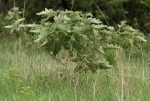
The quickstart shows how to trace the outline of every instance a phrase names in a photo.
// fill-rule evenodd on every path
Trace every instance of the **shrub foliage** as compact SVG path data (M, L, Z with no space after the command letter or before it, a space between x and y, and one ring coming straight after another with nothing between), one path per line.
M30 28L30 32L37 34L37 38L34 42L40 43L41 45L42 46L54 56L56 56L62 49L69 53L71 60L72 61L77 63L77 67L75 68L75 72L83 72L83 71L87 72L89 70L95 73L97 69L107 69L115 66L116 62L114 53L116 49L125 49L138 45L138 43L142 41L146 41L144 38L143 33L140 32L127 25L125 21L123 21L119 24L117 29L111 26L104 25L101 21L93 17L94 16L90 13L83 14L82 12L76 11L61 11L59 10L55 11L51 9L45 9L45 10L36 14L42 17L40 21L36 24L35 23L26 25L21 23L22 24L18 25L18 26ZM16 21L23 21L23 19L19 19ZM7 28L12 28L8 26L7 26Z

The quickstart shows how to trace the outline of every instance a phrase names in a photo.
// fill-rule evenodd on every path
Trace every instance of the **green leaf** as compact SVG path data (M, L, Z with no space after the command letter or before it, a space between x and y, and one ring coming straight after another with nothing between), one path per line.
M55 40L52 45L52 51L54 55L58 54L59 53L61 49L61 45L62 45L60 40Z
M15 27L12 25L7 25L9 26L5 26L5 28L12 29Z
M64 21L69 21L71 19L66 15L64 15Z
M106 28L110 29L108 30L115 31L114 27L109 26L109 27Z
M75 50L80 51L81 49L79 42L72 36L70 40L70 42L72 46Z
M119 34L124 35L132 35L132 33L127 31L123 31L125 32L122 32Z
M140 36L136 36L136 38L140 41L146 42L147 41L144 37Z
M101 24L102 22L95 18L89 18L88 21L89 19L89 23L96 24Z
M102 46L101 45L98 49L100 53L101 52L102 54L106 54L105 53Z
M47 44L48 40L46 40L40 45L43 46L46 44Z
M86 16L89 17L93 17L92 13L87 13Z
M99 33L97 30L93 29L93 32L96 37L97 35L98 37Z
M23 18L16 20L15 23L16 24L18 25L19 24L25 20L25 18Z
M37 39L33 42L38 42L43 39L47 37L51 32L49 32L49 28L47 27L45 27L40 30L40 34L38 35L38 39Z
M56 25L56 30L60 31L61 32L66 32L67 30L65 26L66 25L61 24L57 24L59 25Z
M33 23L34 24L29 24L25 26L31 28L36 28L40 26L40 25Z
M54 16L54 12L55 13L52 9L49 9L45 8L45 11L43 11L39 13L36 14L38 15L49 16L50 17Z
M120 27L125 27L126 25L126 21L121 21L121 24L117 26L119 27L122 28Z
M116 59L115 61L115 56L112 54L108 54L107 56L106 54L106 59L109 63L111 65L116 66L117 64Z
M81 34L83 29L82 27L77 26L73 26L72 32L76 34Z
M80 34L78 35L87 41L89 40L88 36L84 34Z
M75 12L71 13L69 17L72 19L70 20L74 22L78 21L82 21L83 19L81 12Z
M40 27L39 29L31 29L30 32L35 33L40 33L41 31Z

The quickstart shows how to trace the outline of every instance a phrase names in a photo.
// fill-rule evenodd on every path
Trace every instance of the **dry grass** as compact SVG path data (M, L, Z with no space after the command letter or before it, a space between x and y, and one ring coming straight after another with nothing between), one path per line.
M67 67L72 69L64 69L64 66L50 58L48 54L42 50L31 46L23 46L17 41L13 43L3 39L0 43L0 99L3 101L74 101L74 90L73 71L74 65L68 63ZM83 73L79 75L79 79L78 84L76 87L77 91L77 100L82 101L149 101L150 97L149 98L150 92L150 69L147 64L146 60L143 58L139 60L143 62L133 61L130 57L130 60L125 58L120 52L116 52L118 63L117 71L115 68L106 71L104 70L99 70L96 74L88 73L88 75Z

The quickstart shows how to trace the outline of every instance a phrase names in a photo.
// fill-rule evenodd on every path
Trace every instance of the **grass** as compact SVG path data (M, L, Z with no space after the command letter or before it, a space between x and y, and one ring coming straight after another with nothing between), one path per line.
M43 50L36 47L32 47L32 45L28 44L24 45L17 41L13 42L5 39L1 39L0 42L0 100L3 101L74 101L74 78L73 69L69 70L63 69L65 67L63 66L53 59L45 52ZM150 97L150 73L149 62L150 58L148 56L149 53L144 53L144 59L138 58L128 59L122 58L124 57L119 57L117 70L113 68L109 70L100 70L95 74L89 73L88 74L83 73L79 75L79 82L77 88L77 95L79 101L149 101ZM67 68L72 68L75 66L70 64ZM120 54L117 55L120 56Z

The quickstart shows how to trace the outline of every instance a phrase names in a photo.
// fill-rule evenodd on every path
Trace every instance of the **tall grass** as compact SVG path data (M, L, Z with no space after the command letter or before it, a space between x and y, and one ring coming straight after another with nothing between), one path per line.
M0 42L0 101L74 101L74 78L73 69L64 69L64 66L63 66L53 59L45 52L41 49L34 47L30 44L25 45L18 41L12 41L1 39ZM118 52L118 65L117 69L113 68L109 70L100 70L95 74L90 73L86 74L85 73L79 74L79 79L77 89L77 96L79 101L149 101L150 97L150 69L147 61L149 58L147 53L143 53L145 55L139 55L144 58L136 59L128 59L122 56L120 52ZM73 68L75 65L68 65L68 68Z

